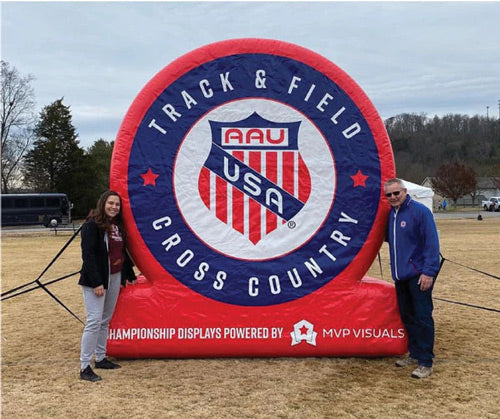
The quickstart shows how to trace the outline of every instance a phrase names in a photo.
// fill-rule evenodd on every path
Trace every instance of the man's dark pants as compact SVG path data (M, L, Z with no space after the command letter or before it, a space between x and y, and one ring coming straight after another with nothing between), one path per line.
M432 292L433 286L425 292L421 291L418 284L419 276L408 279L396 281L395 284L399 309L402 321L407 331L410 357L418 360L419 364L428 367L432 367L434 355L433 353L434 339L434 322L432 316L433 307L432 298Z

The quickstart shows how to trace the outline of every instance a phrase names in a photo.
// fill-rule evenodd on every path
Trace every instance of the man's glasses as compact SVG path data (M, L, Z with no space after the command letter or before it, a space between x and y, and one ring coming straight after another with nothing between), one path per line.
M386 197L389 198L393 195L397 197L398 196L400 195L401 191L402 190L397 190L399 191L390 192L385 194Z

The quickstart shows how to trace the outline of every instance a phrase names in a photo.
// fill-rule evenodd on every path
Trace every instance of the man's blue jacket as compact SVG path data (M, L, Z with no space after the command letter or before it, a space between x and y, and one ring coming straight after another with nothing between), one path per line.
M392 207L389 217L387 237L389 244L392 276L395 281L408 279L423 274L434 277L438 274L440 263L439 242L438 235L432 212L424 205L414 200L408 195L402 205L396 210Z

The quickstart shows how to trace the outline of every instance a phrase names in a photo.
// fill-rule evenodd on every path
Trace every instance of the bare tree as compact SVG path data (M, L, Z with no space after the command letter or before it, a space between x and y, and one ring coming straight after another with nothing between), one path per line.
M35 78L31 75L22 77L15 67L10 67L9 63L1 60L1 107L0 111L1 125L1 189L2 193L8 193L20 178L20 166L23 158L32 143L33 137L33 127L35 120L33 109L35 105L34 92L31 83Z
M443 164L437 169L435 177L431 180L433 189L439 194L453 200L455 206L458 199L464 196L464 195L473 193L477 188L477 179L476 174L473 168L462 163L454 162L456 163Z

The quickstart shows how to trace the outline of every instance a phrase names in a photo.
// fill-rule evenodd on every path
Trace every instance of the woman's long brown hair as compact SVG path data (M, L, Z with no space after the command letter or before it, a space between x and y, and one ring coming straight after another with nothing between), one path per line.
M88 215L86 220L93 219L97 225L99 229L104 230L110 232L112 228L112 224L116 224L118 227L121 234L124 239L126 234L124 225L122 217L122 201L120 195L116 192L111 190L107 190L102 194L97 202L96 208L90 211L89 215ZM118 214L114 217L113 221L106 215L105 210L105 206L107 199L111 196L117 196L120 200L120 209Z

